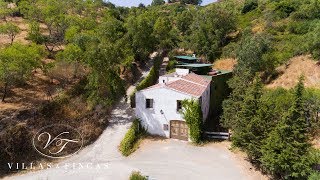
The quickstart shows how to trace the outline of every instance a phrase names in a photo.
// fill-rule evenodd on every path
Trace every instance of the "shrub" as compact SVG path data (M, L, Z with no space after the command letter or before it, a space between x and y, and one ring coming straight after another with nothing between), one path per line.
M157 81L157 74L158 74L155 69L156 68L152 67L147 77L137 85L136 89L139 90L146 88L156 83Z
M193 99L191 100L185 100L182 102L183 108L183 118L185 119L190 131L190 137L192 141L192 142L197 143L197 144L201 142L202 126L202 113L200 105L198 101Z
M126 134L123 140L121 141L119 149L124 156L128 156L132 153L138 148L138 144L139 140L145 133L146 132L140 125L139 119L135 119L132 124L130 128Z
M32 140L32 134L29 129L25 123L20 123L18 124L9 126L8 129L5 130L0 137L0 141L1 147L6 147L0 151L2 159L3 160L7 158L8 163L10 161L23 162L32 158L33 153ZM30 157L25 155L25 152L29 152Z
M166 70L167 72L175 68L175 66L177 63L177 61L173 60L172 62L171 59L168 63L167 67L166 65Z
M316 172L312 173L309 177L308 180L319 180L320 178L320 172Z
M289 1L280 1L275 4L275 10L274 8L276 15L277 13L277 16L281 18L285 18L289 16L292 12L296 11L296 5L297 7L296 3L293 3Z
M142 175L141 174L141 173L137 171L133 171L131 174L129 179L132 180L147 180L147 177L146 177Z
M222 57L227 58L236 58L236 50L239 49L239 44L235 42L232 42L230 43L224 47L223 46L222 53Z
M258 1L256 0L246 0L243 8L241 12L243 14L244 14L253 10L257 8L258 6Z
M304 34L308 33L308 32L310 28L310 23L308 22L300 21L302 22L298 21L300 22L291 22L289 25L288 29L290 33L299 34Z

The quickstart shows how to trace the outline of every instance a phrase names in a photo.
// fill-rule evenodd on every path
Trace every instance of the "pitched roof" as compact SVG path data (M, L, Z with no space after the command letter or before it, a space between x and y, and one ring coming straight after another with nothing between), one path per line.
M201 76L194 73L189 73L189 74L183 77L182 78L182 79L193 82L194 83L201 84L199 85L207 86L210 82L209 80Z
M207 86L203 86L189 81L186 81L182 79L178 80L168 83L166 87L167 87L174 90L191 95L196 96L201 96L204 91L205 91Z
M200 97L206 89L209 84L210 84L210 80L207 79L199 75L193 74L195 73L191 73L185 76L184 76L180 79L170 82L166 84L157 84L149 87L143 90L147 90L159 88L161 87L170 89L183 93L198 97Z

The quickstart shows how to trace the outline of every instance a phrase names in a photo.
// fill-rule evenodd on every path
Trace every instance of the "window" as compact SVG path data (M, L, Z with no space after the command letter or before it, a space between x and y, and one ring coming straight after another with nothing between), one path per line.
M146 99L146 108L153 108L153 99Z
M180 111L182 108L182 101L181 100L177 100L177 111Z

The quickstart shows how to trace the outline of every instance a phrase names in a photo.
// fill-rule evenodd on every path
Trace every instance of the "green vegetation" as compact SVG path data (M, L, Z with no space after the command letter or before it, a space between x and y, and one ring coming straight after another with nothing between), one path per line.
M3 103L4 102L7 94L11 86L18 84L23 84L28 77L31 73L34 68L40 67L41 63L40 60L45 54L44 50L39 46L33 44L31 45L13 44L0 50L0 84L4 84L4 89L2 99Z
M157 83L159 76L159 71L162 60L161 59L162 57L160 56L156 56L154 60L154 64L152 68L150 70L148 76L139 83L136 88L138 91L144 89Z
M162 56L160 55L154 58L154 64L152 68L150 69L149 73L136 87L135 91L130 95L130 99L131 107L135 107L135 92L146 88L153 85L157 83L159 76L159 72L160 66L162 62Z
M226 57L238 58L236 51L244 41L254 37L252 43L260 41L258 37L265 39L270 48L263 50L263 63L268 74L262 80L273 77L273 68L284 63L290 58L296 55L311 53L315 58L319 58L319 10L320 4L318 0L294 1L290 2L285 0L277 1L246 0L242 2L235 0L223 1L203 7L196 6L202 2L195 0L171 1L172 5L162 5L164 1L160 0L153 1L152 6L132 8L117 7L110 3L89 0L83 1L73 0L66 2L58 2L51 0L41 0L37 1L25 0L17 2L17 8L10 9L6 8L1 8L0 16L4 18L13 14L20 14L29 21L28 39L38 44L45 46L48 52L48 58L67 62L74 65L74 78L78 77L78 69L84 67L89 71L86 93L89 101L95 104L111 105L119 96L123 95L126 83L120 75L131 73L132 62L144 63L148 61L149 54L157 50L170 51L176 48L189 49L211 62L222 56ZM8 22L1 25L1 32L10 36L12 43L20 30L16 25ZM8 2L1 0L0 7L7 7ZM66 46L64 50L55 50L62 45ZM40 28L41 23L48 29L45 30Z
M142 5L133 8L117 7L111 3L100 0L70 0L66 1L46 0L26 0L16 1L17 8L7 8L9 1L0 0L0 33L9 37L9 42L0 46L0 81L3 102L12 87L25 83L33 72L39 68L47 74L61 62L73 66L73 80L85 79L76 93L93 106L100 104L109 109L125 92L125 88L134 82L136 67L148 63L150 54L155 51L169 53L170 59L177 49L191 50L208 62L213 62L220 57L237 59L238 63L228 84L232 91L228 99L223 102L223 112L221 120L223 126L232 130L233 134L232 143L246 152L251 160L265 171L280 179L303 179L317 177L311 170L312 165L317 162L317 153L310 146L310 138L320 130L318 115L320 104L320 92L315 89L303 89L301 81L294 90L277 89L273 90L266 90L263 85L276 77L275 67L287 63L290 58L299 55L311 54L315 60L320 60L320 0L235 0L221 1L202 7L199 0L170 0L171 5L163 5L163 0L154 0L151 7ZM201 140L202 117L198 102L187 102L185 116L189 126L191 139L197 143ZM124 155L129 155L134 149L140 134L136 120L121 144L120 148ZM27 39L33 42L26 45L17 43L17 37L21 30L8 16L21 15L29 24ZM155 64L147 78L137 86L137 91L157 83L158 75L159 61L155 60ZM168 70L172 69L175 62L169 61ZM43 63L43 59L51 59L50 63ZM59 109L53 113L57 117Z
M120 152L125 156L129 156L132 153L138 148L139 144L139 140L144 136L146 132L140 124L139 119L135 119L132 124L130 128L126 134L124 138L121 142L119 148Z
M308 179L309 180L316 180L320 179L320 173L319 172L316 172L312 173Z
M10 43L11 44L12 44L16 36L16 35L20 33L20 31L19 27L18 27L15 25L11 23L6 23L2 25L0 25L0 34L4 34L8 36L9 36L10 40L11 40Z
M243 99L241 102L237 102L238 109L228 109L229 114L232 110L235 118L222 121L231 125L233 133L232 139L233 145L242 149L247 153L251 161L259 165L261 169L271 174L278 179L306 179L312 172L312 167L320 161L319 151L312 148L310 139L314 130L318 128L320 122L312 123L317 116L316 113L319 109L315 110L310 109L306 110L306 105L310 99L310 90L304 90L302 79L298 84L294 90L287 91L283 89L279 89L268 91L264 90L259 76L256 76L242 95ZM234 102L229 99L224 102ZM224 112L223 117L228 116ZM224 107L228 107L225 103Z
M199 100L184 100L182 103L183 109L182 114L189 128L191 141L198 144L199 143L201 142L202 130L202 118L203 118L202 114L201 107L198 101Z
M261 154L262 152L261 160L262 166L266 168L270 172L277 177L281 177L281 179L286 179L290 178L295 179L301 179L305 177L310 174L313 165L318 162L318 159L311 158L312 153L311 149L311 145L309 139L307 122L305 118L303 107L303 95L304 89L302 80L300 80L295 89L293 102L293 106L291 106L287 114L281 117L280 123L279 121L276 126L270 133L266 139L261 147Z
M147 177L146 177L142 175L141 174L141 173L137 171L133 171L130 176L129 179L130 180L147 180Z

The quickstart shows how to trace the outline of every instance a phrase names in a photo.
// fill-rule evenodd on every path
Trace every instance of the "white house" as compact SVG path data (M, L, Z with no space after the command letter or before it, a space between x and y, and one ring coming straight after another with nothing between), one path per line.
M136 92L136 110L135 108L136 117L140 118L142 124L150 134L164 136L168 138L172 138L184 140L188 140L188 128L179 110L181 109L181 101L187 99L198 99L200 102L204 120L206 119L209 113L210 95L210 81L199 75L193 73L189 73L189 69L176 69L176 72L159 77L159 83L155 85Z

